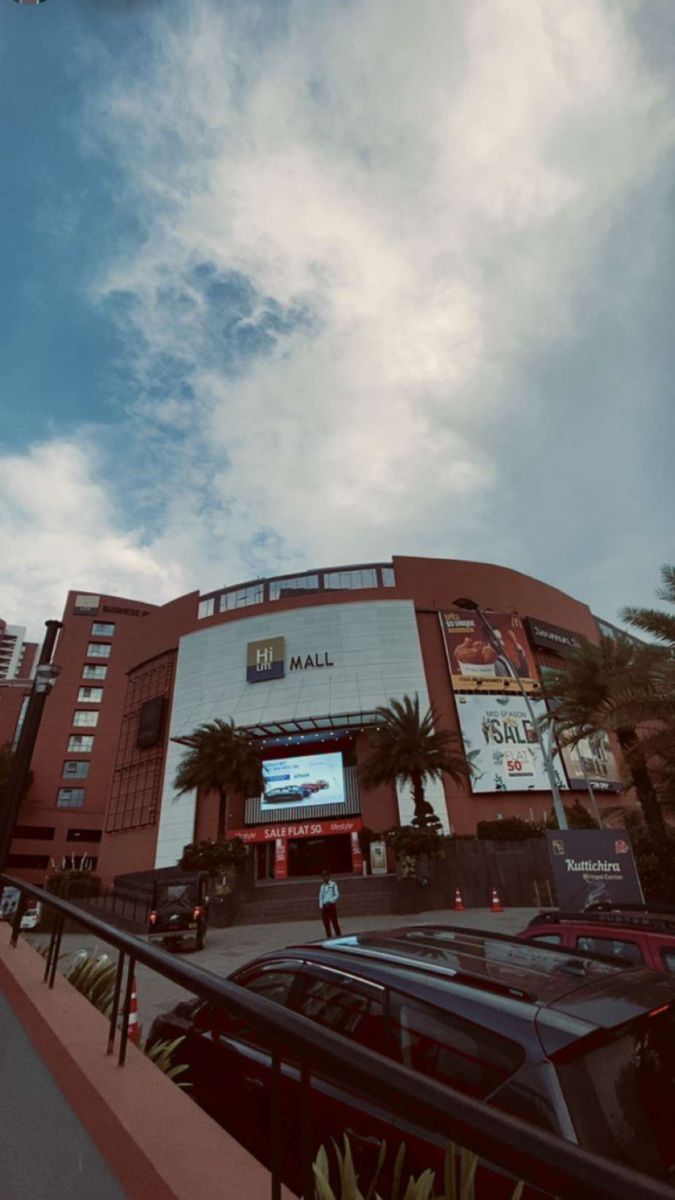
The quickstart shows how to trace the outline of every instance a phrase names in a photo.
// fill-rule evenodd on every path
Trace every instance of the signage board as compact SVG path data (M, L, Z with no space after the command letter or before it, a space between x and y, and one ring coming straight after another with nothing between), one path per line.
M559 908L566 911L577 912L594 903L607 902L630 904L643 903L643 896L629 838L624 829L614 830L563 830L546 832L547 847L553 873Z
M527 639L522 621L516 614L489 611L486 615L502 649L501 657L493 647L478 614L474 612L462 610L450 610L439 614L450 670L453 690L464 692L483 692L520 693L519 681L513 678L502 659L506 658L526 691L535 692L540 689L536 661Z
M587 639L582 635L532 617L526 617L523 622L531 644L539 648L561 654L580 649L585 643Z
M246 678L249 683L265 682L285 677L285 637L270 637L247 643Z
M583 738L574 745L565 744L564 734L558 737L566 773L571 788L579 790L590 784L598 791L613 791L622 790L624 785L620 770L612 750L609 736L602 731Z
M345 804L345 790L342 754L337 752L283 758L263 761L264 791L260 801L261 813L277 810L312 808L319 806Z
M100 595L80 594L76 594L75 598L73 611L75 615L93 615L98 612L100 601Z
M232 829L228 832L228 838L238 838L247 844L274 841L281 839L292 839L357 833L362 827L362 818L347 818L336 820L317 820L293 823L286 822L282 824Z
M387 874L387 851L386 844L382 841L373 841L370 845L370 855L371 871L373 875Z
M457 694L455 698L464 747L471 771L470 786L474 794L514 791L549 791L549 783L541 747L527 706L522 696L504 695L465 695ZM558 753L553 759L555 773L559 788L565 789L567 785ZM546 715L545 701L535 698L530 701L535 720Z

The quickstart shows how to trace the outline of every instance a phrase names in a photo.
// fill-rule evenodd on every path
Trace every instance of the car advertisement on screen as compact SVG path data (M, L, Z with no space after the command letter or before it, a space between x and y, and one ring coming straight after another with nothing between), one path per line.
M460 695L455 696L462 738L471 773L470 781L473 794L515 791L549 791L549 783L542 752L537 736L537 732L523 698L509 695ZM553 760L555 774L559 788L566 789L568 784L557 752ZM530 700L535 720L546 715L546 706L542 700Z
M261 811L271 812L276 808L307 808L326 805L339 805L345 803L344 773L341 753L327 753L270 760L263 762L264 793L261 799Z
M441 627L445 642L453 689L462 692L520 692L519 679L525 691L534 692L539 690L537 666L525 632L522 620L515 614L492 612L486 614L502 653L493 646L479 615L471 611L453 610L440 613Z

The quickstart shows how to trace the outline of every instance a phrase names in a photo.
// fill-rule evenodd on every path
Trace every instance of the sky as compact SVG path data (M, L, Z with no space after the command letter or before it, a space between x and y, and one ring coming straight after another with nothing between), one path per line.
M51 0L36 7L0 0L0 201L0 616L40 637L44 620L61 614L67 589L99 591L160 603L185 593L308 568L389 560L393 554L470 559L509 566L558 586L612 621L623 604L653 604L661 564L675 561L675 336L675 70L675 4L667 0L260 0Z

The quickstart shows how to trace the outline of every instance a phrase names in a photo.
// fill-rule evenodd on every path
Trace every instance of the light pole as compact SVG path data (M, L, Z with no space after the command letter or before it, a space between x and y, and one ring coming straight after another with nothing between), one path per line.
M493 650L511 678L516 682L527 708L541 751L550 787L555 815L560 829L567 829L568 825L564 806L561 800L552 757L552 734L548 745L545 744L539 722L534 713L530 699L524 687L522 680L505 654L501 643L495 630L477 603L471 599L461 598L452 602L456 608L474 612L481 623L484 631Z
M0 874L4 871L11 844L13 831L29 772L34 748L46 699L55 682L60 670L51 660L58 631L62 623L53 619L45 622L47 629L26 711L17 744L8 781L4 805L4 820L0 833Z

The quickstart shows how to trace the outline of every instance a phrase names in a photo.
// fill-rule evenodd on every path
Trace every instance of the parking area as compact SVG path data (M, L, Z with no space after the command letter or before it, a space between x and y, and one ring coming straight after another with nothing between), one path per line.
M198 965L222 978L262 953L289 945L318 940L323 936L322 924L318 918L313 920L209 930L203 951L183 951L186 961ZM392 914L351 918L342 922L343 934L371 929L384 929L413 924L445 924L511 934L519 932L538 911L533 908L512 908L496 915L488 909L472 909L459 913L452 910L428 912L413 916ZM155 1017L191 994L139 963L136 974L139 1014L143 1034L147 1034ZM115 955L113 951L83 929L82 933L70 933L64 936L62 946L62 967L81 949ZM34 944L47 943L47 936L43 934L27 935Z

